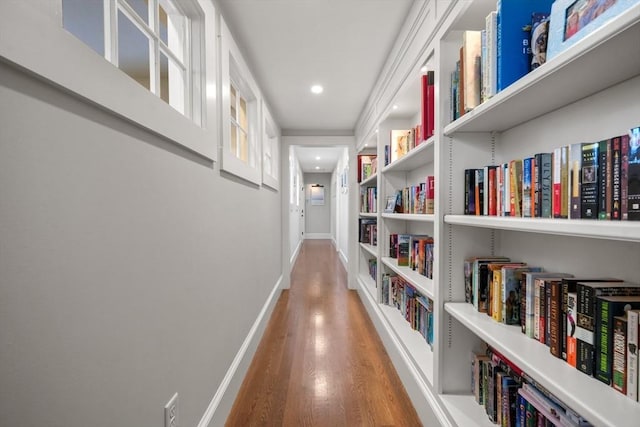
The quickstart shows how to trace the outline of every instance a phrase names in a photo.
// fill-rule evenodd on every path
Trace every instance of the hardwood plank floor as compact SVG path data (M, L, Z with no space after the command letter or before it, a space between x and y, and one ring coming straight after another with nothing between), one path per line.
M225 426L421 426L420 421L369 317L356 292L347 289L345 272L329 240L306 240L303 245L291 275L291 289L282 292Z

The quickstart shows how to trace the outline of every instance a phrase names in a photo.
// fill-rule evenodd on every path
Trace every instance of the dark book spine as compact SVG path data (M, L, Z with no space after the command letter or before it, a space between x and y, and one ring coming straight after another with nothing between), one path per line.
M544 343L547 341L545 336L546 330L546 289L545 282L541 281L540 289L539 294L539 339L538 337L539 342Z
M561 356L563 360L567 361L567 340L568 332L567 325L568 303L568 299L569 293L576 293L576 282L563 279L562 281L561 290L562 296L561 294L560 329L560 344Z
M549 347L550 345L550 319L551 297L551 281L545 280L545 335L544 344Z
M552 218L552 158L551 153L540 153L540 169L539 173L540 177L540 216L544 218Z
M598 215L598 151L599 143L592 143L584 144L582 148L582 172L581 195L581 218L590 219L596 219Z
M611 177L611 211L610 218L613 220L621 220L621 137L617 136L612 139L611 152L612 156L611 157L612 170Z
M628 171L629 149L629 135L622 135L620 143L621 143L621 180L620 184L621 190L621 220L628 220Z
M523 274L520 280L520 320L521 332L526 335L526 321L527 313L526 314L527 287L526 278Z
M478 311L484 313L488 313L489 297L489 290L490 286L489 277L490 276L489 271L487 264L481 264L479 267L478 297Z
M550 292L549 319L549 345L551 354L558 358L562 357L562 348L561 340L562 328L561 324L563 319L561 315L562 297L562 282L559 280L553 280L549 282Z
M607 183L609 178L608 169L610 140L604 140L599 142L598 155L598 219L602 220L607 219L607 213L608 187Z
M626 317L621 316L614 318L613 350L612 369L612 384L613 388L625 395L627 394L627 369L626 365L627 361L627 321Z
M631 136L629 137L628 150L628 174L627 195L628 205L627 207L629 220L640 220L640 136L640 128L635 128L631 130Z
M577 332L577 354L576 367L581 371L588 375L593 376L593 335L595 327L595 323L593 318L594 314L594 310L592 307L594 296L593 288L579 283L577 290L577 323L578 327Z

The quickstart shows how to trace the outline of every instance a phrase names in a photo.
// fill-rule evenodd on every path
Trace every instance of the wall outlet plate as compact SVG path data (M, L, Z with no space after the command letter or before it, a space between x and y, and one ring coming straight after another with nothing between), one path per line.
M178 394L177 391L165 406L164 409L164 427L179 427L178 420Z

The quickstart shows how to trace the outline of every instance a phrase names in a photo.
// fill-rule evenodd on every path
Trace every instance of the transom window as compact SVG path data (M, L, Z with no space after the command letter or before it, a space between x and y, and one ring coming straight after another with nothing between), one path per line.
M248 163L249 159L249 129L247 109L247 101L235 84L231 81L230 88L230 110L231 132L230 140L231 146L231 152L243 162Z
M194 118L191 77L193 64L191 41L191 29L192 21L182 9L176 0L62 0L63 27L69 31L136 81L182 114Z

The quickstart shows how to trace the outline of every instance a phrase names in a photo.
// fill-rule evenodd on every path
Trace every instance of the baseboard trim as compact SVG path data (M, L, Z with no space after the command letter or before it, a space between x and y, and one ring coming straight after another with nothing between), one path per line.
M204 427L224 425L228 417L238 392L252 360L278 298L282 280L281 275L276 284L272 290L243 343L231 364L228 370L197 427Z
M424 426L440 426L453 427L441 405L440 401L430 385L425 382L398 339L395 333L384 317L377 304L365 287L366 286L358 277L358 293L376 329L409 396Z
M330 233L309 233L305 235L305 239L328 239L326 240L332 239L332 237Z
M290 259L290 267L292 268L295 263L296 260L302 246L303 241L301 240L300 240L293 254Z
M348 259L347 257L341 249L337 252L339 252L339 258L341 261L346 271L347 270L348 272Z

